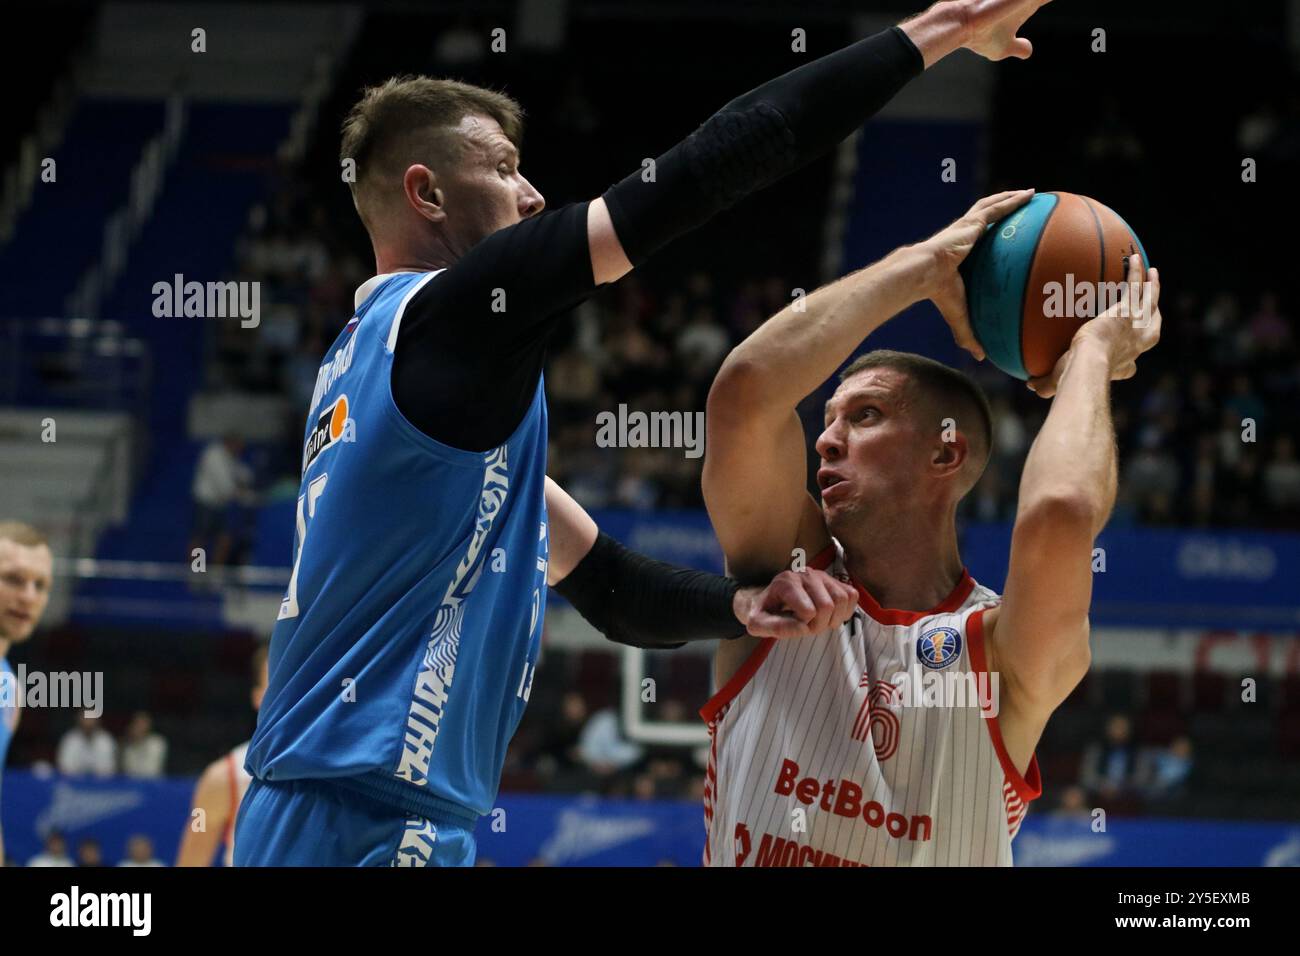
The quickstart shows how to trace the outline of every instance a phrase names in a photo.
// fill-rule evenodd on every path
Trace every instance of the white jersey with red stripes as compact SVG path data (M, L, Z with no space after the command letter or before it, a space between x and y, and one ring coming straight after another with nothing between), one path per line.
M231 809L226 824L223 836L224 850L224 861L226 866L233 866L234 829L239 807L252 778L244 768L245 758L249 743L244 742L231 750L225 757L231 794Z
M883 609L860 584L848 578L836 543L812 563L858 588L859 605L846 625L810 638L764 641L701 711L712 739L705 794L706 866L1012 865L1011 843L1030 802L1042 793L1035 756L1022 777L1005 751L996 715L996 681L986 670L982 615L1001 598L966 574L946 600L928 612Z

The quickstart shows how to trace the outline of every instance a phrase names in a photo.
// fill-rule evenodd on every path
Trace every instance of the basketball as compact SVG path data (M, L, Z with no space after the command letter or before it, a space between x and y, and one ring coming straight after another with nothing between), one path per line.
M1137 235L1117 213L1095 199L1066 192L1039 193L1014 213L989 227L962 266L971 325L990 361L1005 373L1024 380L1048 374L1070 343L1079 327L1114 302L1128 268L1128 257L1135 252L1141 255L1144 281L1149 261Z

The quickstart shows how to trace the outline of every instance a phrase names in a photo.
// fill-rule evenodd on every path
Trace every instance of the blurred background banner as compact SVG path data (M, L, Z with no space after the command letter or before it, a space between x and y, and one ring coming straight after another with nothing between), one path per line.
M1300 631L1300 535L1250 530L1148 528L1113 520L1096 543L1092 621L1098 627L1213 628ZM247 609L229 606L212 595L195 595L184 586L186 568L153 580L135 578L141 569L127 562L121 566L122 577L105 586L82 586L82 601L73 605L78 620L91 624L129 623L134 626L168 626L170 617L181 616L197 625L217 628L239 624ZM705 511L697 509L630 510L605 508L590 511L601 528L633 549L671 563L722 573L722 555ZM251 587L265 601L278 601L289 572L295 502L283 501L258 509L252 565L263 583ZM1005 581L1012 527L1011 522L972 522L960 528L961 553L974 578L998 591ZM134 594L134 603L101 600L107 590L119 598ZM162 617L152 612L156 606L168 610ZM552 592L551 604L566 603Z
M642 801L594 797L504 794L492 814L481 821L477 830L479 863L506 866L694 866L699 864L703 816L698 802L682 800ZM43 777L20 771L6 776L3 822L8 852L22 862L39 855L51 830L61 831L72 846L91 834L99 841L105 862L111 865L125 857L130 836L148 836L159 860L173 860L187 819L193 780L173 779L146 782L120 778L100 781ZM1099 834L1088 819L1030 816L1016 839L1017 866L1300 866L1300 823L1113 820Z

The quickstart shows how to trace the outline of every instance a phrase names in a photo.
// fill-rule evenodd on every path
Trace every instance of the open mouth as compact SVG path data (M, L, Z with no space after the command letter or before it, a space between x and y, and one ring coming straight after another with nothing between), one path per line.
M823 469L818 472L817 479L819 488L823 492L845 480L843 477L835 473Z

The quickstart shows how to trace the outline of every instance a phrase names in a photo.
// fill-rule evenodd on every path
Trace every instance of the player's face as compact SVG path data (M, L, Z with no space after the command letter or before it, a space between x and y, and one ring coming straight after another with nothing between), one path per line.
M518 151L495 120L482 115L466 115L457 128L464 145L460 161L439 175L439 187L443 190L448 230L454 247L464 252L494 232L541 212L545 205L545 199L520 172Z
M825 428L815 444L822 461L817 477L828 527L837 536L877 510L893 507L917 494L925 471L930 442L917 429L909 400L907 375L890 368L866 369L841 384L825 408Z
M11 540L0 540L0 640L18 643L30 638L48 603L52 578L52 554L46 545L28 546L20 545Z

